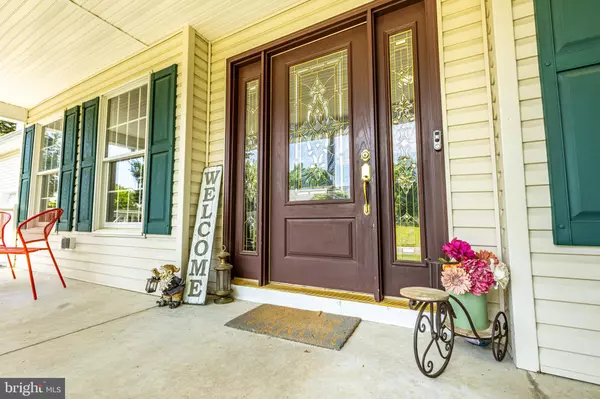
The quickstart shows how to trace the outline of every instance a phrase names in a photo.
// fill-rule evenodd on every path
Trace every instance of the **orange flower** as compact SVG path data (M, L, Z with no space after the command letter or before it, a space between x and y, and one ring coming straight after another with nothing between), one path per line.
M475 254L477 258L484 261L488 264L498 264L499 261L497 257L493 252L485 250L482 250Z
M446 263L445 265L444 263L442 267L443 271L457 267L461 265L461 263Z

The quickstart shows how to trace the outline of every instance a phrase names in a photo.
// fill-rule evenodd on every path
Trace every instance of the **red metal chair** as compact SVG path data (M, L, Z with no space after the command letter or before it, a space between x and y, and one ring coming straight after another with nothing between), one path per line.
M6 212L0 211L0 236L1 244L0 248L5 248L6 246L5 240L4 236L5 228L10 221L12 217L10 213ZM6 254L8 261L9 266L11 270L13 277L13 279L16 279L16 277L11 259L9 254Z
M27 260L30 279L34 300L37 300L37 296L30 257L30 253L41 251L48 251L64 288L66 288L66 285L58 266L48 241L48 237L52 231L55 225L63 213L63 210L59 208L53 208L40 213L26 220L19 225L17 229L17 234L24 247L0 247L0 254L6 254L25 255ZM28 245L37 242L45 242L46 247L29 247Z

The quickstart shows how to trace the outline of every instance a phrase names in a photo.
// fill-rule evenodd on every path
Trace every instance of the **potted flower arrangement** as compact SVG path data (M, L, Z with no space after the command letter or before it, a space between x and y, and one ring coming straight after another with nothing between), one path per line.
M482 250L476 253L468 242L455 238L441 247L448 259L439 259L444 264L441 278L442 284L447 291L455 296L466 307L477 330L483 330L488 328L487 295L490 289L499 287L506 288L509 278L509 272L506 264L500 262L493 252ZM460 306L453 306L456 316L454 323L455 327L471 330L468 319Z

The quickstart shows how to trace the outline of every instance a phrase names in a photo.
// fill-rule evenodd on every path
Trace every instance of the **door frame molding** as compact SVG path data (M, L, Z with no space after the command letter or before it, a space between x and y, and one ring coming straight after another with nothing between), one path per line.
M371 128L378 143L377 121L377 105L375 53L375 16L383 14L422 1L425 7L425 18L427 25L427 41L431 46L430 52L433 62L430 62L431 76L440 76L438 44L438 24L436 0L377 0L323 21L314 25L259 46L227 59L226 64L226 96L223 218L223 243L231 253L235 253L235 207L237 135L237 72L240 67L256 62L261 63L260 96L261 117L259 128L259 179L260 183L258 212L260 217L258 250L261 268L258 284L262 286L269 283L269 201L269 178L265 178L265 171L270 171L269 159L270 133L270 112L264 112L270 108L271 89L269 79L271 57L277 54L322 38L361 23L366 23L367 27L369 58L369 71L370 89L368 96L372 117ZM434 124L442 129L441 84L440 79L434 79L431 87L432 111L428 118L434 119ZM376 250L377 267L376 288L373 294L376 301L383 301L382 267L380 253ZM372 154L376 172L379 166L378 151ZM380 223L381 213L377 214L377 238L380 239ZM379 210L380 194L380 187L377 187L377 206ZM447 232L447 217L440 228ZM443 214L447 216L447 204L443 201ZM444 193L446 181L442 179ZM440 172L444 174L443 164Z

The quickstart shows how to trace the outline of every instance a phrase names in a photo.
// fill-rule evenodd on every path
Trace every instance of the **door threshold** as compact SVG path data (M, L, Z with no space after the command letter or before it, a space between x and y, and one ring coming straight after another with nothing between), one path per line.
M375 301L373 295L363 293L314 287L284 283L272 282L264 286L260 287L257 281L248 279L236 278L232 282L233 285L252 287L263 289L280 291L313 296L364 303L394 308L409 309L408 303L408 299L397 297L386 297L383 301L379 302Z
M260 288L256 280L236 278L232 281L235 298L251 302L264 303L325 312L350 316L360 317L364 320L413 328L416 320L417 312L410 310L408 306L408 300L403 298L386 298L381 302L376 302L372 295L361 293L302 286L282 283L270 283Z

